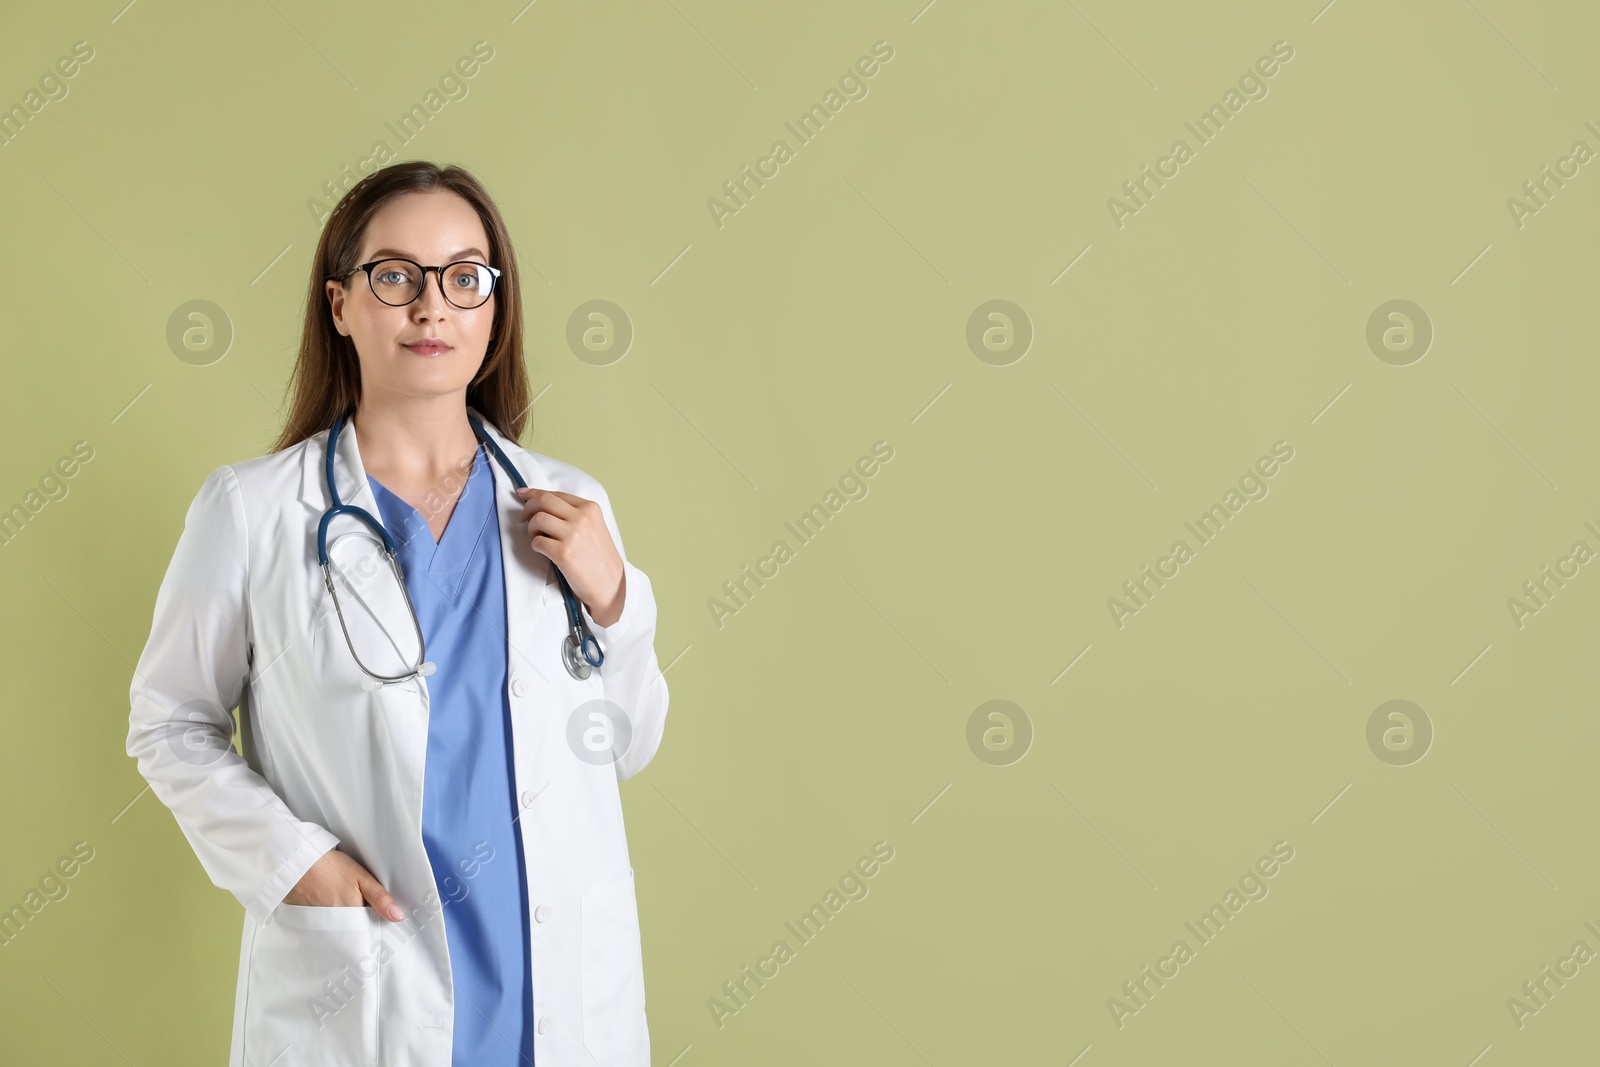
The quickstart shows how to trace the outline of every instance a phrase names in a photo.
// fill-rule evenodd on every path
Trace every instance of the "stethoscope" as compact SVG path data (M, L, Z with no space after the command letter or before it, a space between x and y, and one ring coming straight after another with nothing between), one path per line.
M347 416L342 414L337 418L329 432L325 460L325 476L332 505L320 518L317 539L317 556L349 649L358 666L368 677L362 680L363 689L374 692L383 685L431 675L436 671L436 664L426 661L423 635L418 617L409 595L392 536L370 513L356 505L342 503L336 487L334 467L338 435ZM336 592L326 543L328 524L338 514L348 514L358 519L379 535L415 628L418 644L417 662L406 672L392 676L379 674L368 668L355 651ZM571 675L582 681L603 664L604 654L597 640L589 630L567 581L552 561L551 568L562 590L569 623L569 632L562 641L562 661ZM476 436L488 449L518 489L527 487L525 481L516 467L483 428L479 420L469 411L468 419Z

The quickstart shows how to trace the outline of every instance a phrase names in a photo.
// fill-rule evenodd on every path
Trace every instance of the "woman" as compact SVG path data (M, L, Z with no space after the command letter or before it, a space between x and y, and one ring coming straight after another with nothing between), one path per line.
M343 1065L649 1064L638 912L617 784L645 767L660 744L669 698L653 649L656 609L649 578L628 562L605 489L581 469L518 446L528 403L515 253L496 205L465 170L412 161L383 168L353 186L330 215L316 250L290 411L273 453L213 470L198 492L156 601L151 635L135 671L128 749L157 797L170 808L210 878L245 906L230 1065ZM237 704L242 756L231 746Z

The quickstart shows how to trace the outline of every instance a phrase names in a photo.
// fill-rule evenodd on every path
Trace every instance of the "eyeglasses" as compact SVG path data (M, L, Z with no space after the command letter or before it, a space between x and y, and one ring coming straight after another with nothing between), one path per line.
M459 261L442 266L424 266L407 259L389 258L363 264L339 275L328 276L328 280L342 281L358 270L366 273L373 293L382 302L391 306L407 306L421 296L428 271L436 272L441 293L449 303L463 309L472 309L483 305L494 292L501 271L476 261Z

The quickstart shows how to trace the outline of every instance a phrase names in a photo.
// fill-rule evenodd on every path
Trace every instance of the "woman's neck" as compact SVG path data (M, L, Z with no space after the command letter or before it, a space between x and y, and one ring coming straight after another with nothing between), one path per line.
M479 443L467 418L466 406L461 396L415 398L408 403L371 403L365 396L349 422L356 433L364 470L386 485L407 486L438 485L469 468Z

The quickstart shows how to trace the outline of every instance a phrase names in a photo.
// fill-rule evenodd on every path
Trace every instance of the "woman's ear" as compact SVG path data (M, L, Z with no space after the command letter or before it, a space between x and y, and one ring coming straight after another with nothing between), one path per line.
M338 333L343 336L349 336L349 331L344 321L343 314L343 306L347 292L345 288L338 280L326 280L325 285L325 293L329 301L332 320Z

